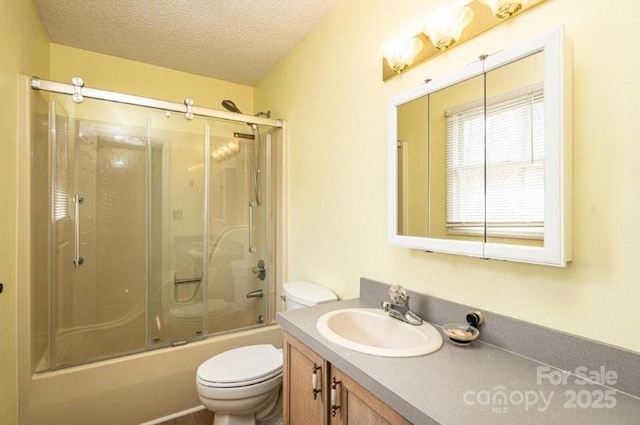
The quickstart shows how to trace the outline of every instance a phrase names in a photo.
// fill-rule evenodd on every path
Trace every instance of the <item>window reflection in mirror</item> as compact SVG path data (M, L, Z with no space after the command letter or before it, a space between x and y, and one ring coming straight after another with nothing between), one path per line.
M494 70L447 87L398 106L398 234L439 239L482 241L543 246L544 218L544 132L543 53L539 52Z
M543 51L490 71L486 75L486 219L487 242L540 246L544 246L544 104L543 81Z
M484 241L484 213L485 209L484 186L484 75L479 75L430 94L430 116L429 121L431 156L430 203L430 238L449 239ZM452 111L458 108L457 115L452 115ZM464 105L465 110L460 110L460 105Z

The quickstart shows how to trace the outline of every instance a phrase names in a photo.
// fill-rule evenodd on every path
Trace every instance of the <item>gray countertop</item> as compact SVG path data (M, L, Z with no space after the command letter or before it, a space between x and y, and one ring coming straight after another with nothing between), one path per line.
M277 321L282 328L356 381L414 424L471 425L527 424L636 425L640 423L640 399L615 390L614 377L605 373L600 380L598 374L603 370L585 370L584 374L592 376L596 381L611 384L611 387L588 382L575 374L566 373L544 364L480 341L474 341L468 348L451 344L443 334L444 346L436 352L425 356L406 358L385 358L359 353L332 343L318 334L315 324L318 318L326 312L344 308L379 308L376 304L360 299L354 299L277 313Z

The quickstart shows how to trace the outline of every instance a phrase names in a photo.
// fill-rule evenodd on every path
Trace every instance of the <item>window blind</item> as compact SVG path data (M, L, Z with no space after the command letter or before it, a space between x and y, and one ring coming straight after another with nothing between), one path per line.
M485 221L490 234L514 237L542 237L544 221L544 99L542 86L532 90L513 92L492 101L487 105L485 118L484 105L476 103L457 108L446 113L446 143L447 225L451 232L474 233L484 232Z
M54 155L53 162L55 165L53 191L53 213L55 221L63 219L68 216L69 185L68 156L68 121L66 117L55 115L54 142Z

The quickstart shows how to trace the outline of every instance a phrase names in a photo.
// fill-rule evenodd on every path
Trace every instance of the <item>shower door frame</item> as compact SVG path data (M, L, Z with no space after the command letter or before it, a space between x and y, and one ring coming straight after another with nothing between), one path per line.
M183 104L156 99L97 89L82 86L44 80L37 77L31 77L31 86L32 89L74 96L74 102L81 103L84 97L93 99L110 101L118 103L147 107L164 111L184 113L187 119L191 119L196 116L215 118L244 123L262 125L275 128L284 128L283 120L278 119L274 119L201 107L195 106L192 98L186 98Z

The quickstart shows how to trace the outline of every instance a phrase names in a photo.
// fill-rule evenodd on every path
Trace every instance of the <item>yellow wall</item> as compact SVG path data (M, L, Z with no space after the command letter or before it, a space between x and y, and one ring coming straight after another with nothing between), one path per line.
M608 2L572 0L550 1L385 83L381 81L380 45L412 24L444 1L376 0L365 1L343 0L320 25L256 86L256 109L270 108L276 116L288 119L289 148L289 274L291 279L309 279L326 285L343 297L358 296L358 278L365 276L490 310L565 331L640 351L640 332L629 332L629 325L636 322L637 301L640 297L640 260L639 182L640 176L640 145L637 140L640 129L636 105L640 92L635 71L640 68L640 58L633 46L640 33L635 17L640 13L640 3L634 0L621 0L613 9ZM423 79L439 77L475 60L479 54L495 52L524 41L563 23L574 48L574 170L573 262L565 269L437 254L428 254L387 245L387 221L386 108L388 98L422 83Z
M3 98L0 104L0 191L0 282L4 283L4 291L0 295L0 384L0 424L14 424L17 419L17 310L16 306L18 282L16 276L17 258L16 251L17 241L16 237L17 227L16 221L17 195L17 149L18 145L17 126L18 117L17 110L18 74L36 74L46 77L49 71L48 40L34 7L30 1L0 0L0 92Z
M83 77L85 86L181 103L187 96L194 100L195 106L206 107L222 110L221 102L225 99L232 99L245 114L253 112L253 87L223 81L152 65L56 44L51 44L51 80L70 83L73 76Z
M398 138L403 147L397 147L398 163L398 179L403 181L402 190L398 189L398 216L399 222L398 233L403 235L429 237L429 171L429 127L427 123L429 115L429 98L426 95L398 107Z

